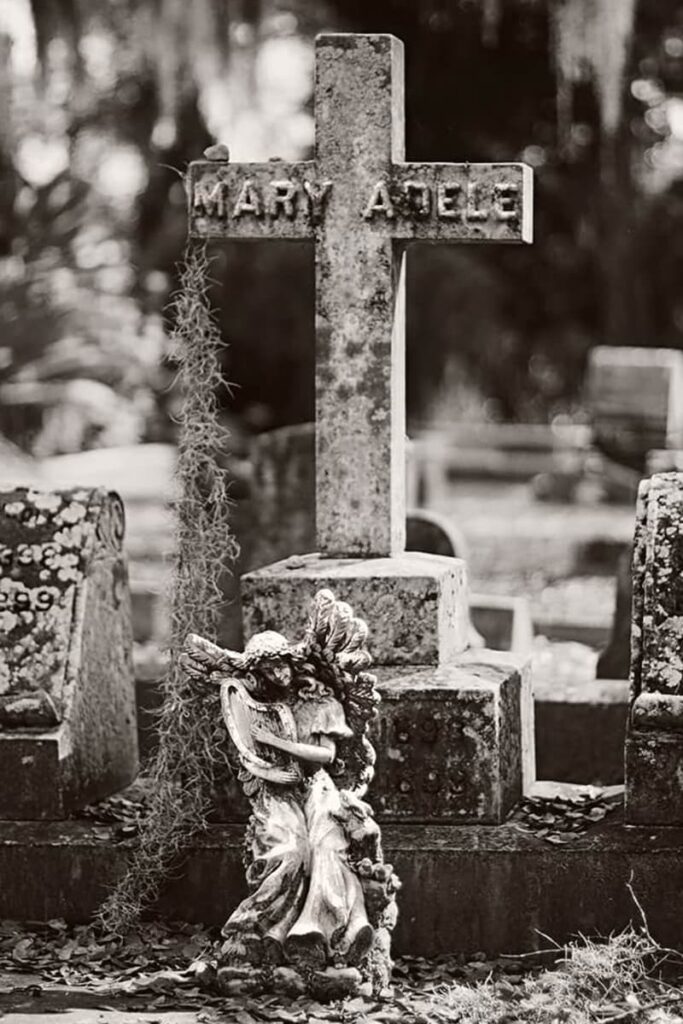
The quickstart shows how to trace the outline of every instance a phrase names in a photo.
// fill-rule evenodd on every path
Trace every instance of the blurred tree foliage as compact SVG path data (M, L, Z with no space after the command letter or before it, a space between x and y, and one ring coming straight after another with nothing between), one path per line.
M225 69L241 66L246 85L268 33L291 33L310 41L319 30L392 31L406 42L407 156L417 160L526 160L535 166L537 238L533 247L415 247L409 261L408 402L413 419L425 416L445 376L451 384L461 379L487 401L481 414L503 419L542 419L575 409L588 349L595 342L681 346L683 305L678 296L683 188L677 181L683 144L683 3L676 0L420 0L324 0L194 0L30 0L43 86L37 91L10 79L9 58L0 45L0 111L11 108L13 133L0 127L0 314L4 324L0 355L0 380L16 380L37 364L53 375L77 371L129 394L146 388L163 407L165 377L152 367L159 312L171 290L185 232L183 187L178 172L213 139L206 120L206 93L225 82ZM303 244L223 245L215 254L213 295L227 341L226 376L237 385L229 406L256 428L308 419L313 413L313 269L311 249ZM139 189L123 203L100 187L100 166L113 149L133 153L141 166ZM64 147L66 158L52 178L27 180L18 142L29 131ZM118 330L105 331L105 359L98 319L104 302L110 322L123 309ZM70 337L75 358L44 360Z

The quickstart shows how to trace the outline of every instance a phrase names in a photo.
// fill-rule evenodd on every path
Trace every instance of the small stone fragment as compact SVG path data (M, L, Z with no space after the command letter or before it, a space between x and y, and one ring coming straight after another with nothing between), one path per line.
M296 970L290 967L281 966L274 968L272 976L274 990L293 997L304 994L306 987L303 977Z
M202 989L210 990L215 985L217 974L215 967L207 961L197 961L192 967L197 983Z
M207 160L217 162L229 162L230 158L230 152L228 146L222 143L209 146L205 149L203 155Z
M323 1002L333 1001L357 994L363 979L359 970L350 967L342 968L331 968L313 974L311 981L311 989L313 996Z

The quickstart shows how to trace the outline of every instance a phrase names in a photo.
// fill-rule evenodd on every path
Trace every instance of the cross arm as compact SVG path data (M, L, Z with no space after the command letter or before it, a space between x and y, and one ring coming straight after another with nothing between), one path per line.
M212 161L195 161L189 165L187 182L189 227L191 236L206 238L216 237L240 239L296 239L311 238L316 224L322 217L331 185L317 180L313 162L292 163L273 160L268 162L234 164Z
M531 167L520 163L485 164L481 163L433 163L399 162L391 164L386 174L373 182L361 213L367 224L385 232L389 226L393 236L400 239L439 242L532 242L533 177Z

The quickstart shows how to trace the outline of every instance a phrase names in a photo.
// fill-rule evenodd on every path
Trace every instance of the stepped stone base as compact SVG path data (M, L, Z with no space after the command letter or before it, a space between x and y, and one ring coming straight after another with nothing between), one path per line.
M561 943L578 934L605 934L641 920L627 888L630 877L654 937L665 946L681 948L683 941L680 922L683 917L683 828L625 828L619 822L600 826L560 848L510 826L384 826L384 850L405 884L399 895L400 917L394 940L396 953L431 956L442 952L524 952L548 944L541 931ZM42 823L0 822L0 918L42 921L61 916L71 922L88 921L109 887L123 871L133 851L135 840L118 841L116 828L74 821ZM168 889L155 911L169 919L222 924L246 891L241 860L242 826L212 826L193 848L183 870Z

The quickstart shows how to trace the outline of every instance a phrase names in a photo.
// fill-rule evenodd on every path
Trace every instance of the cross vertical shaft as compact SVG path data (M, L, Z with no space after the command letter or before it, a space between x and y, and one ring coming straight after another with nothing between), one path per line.
M403 51L401 41L389 36L327 35L318 39L316 67L316 165L321 179L332 181L325 218L316 229L317 356L316 367L316 461L317 534L319 551L330 556L384 556L403 551L405 533L405 361L404 346L402 248L387 230L374 231L359 218L359 206L348 202L348 196L368 197L375 182L388 179L392 162L403 161Z

